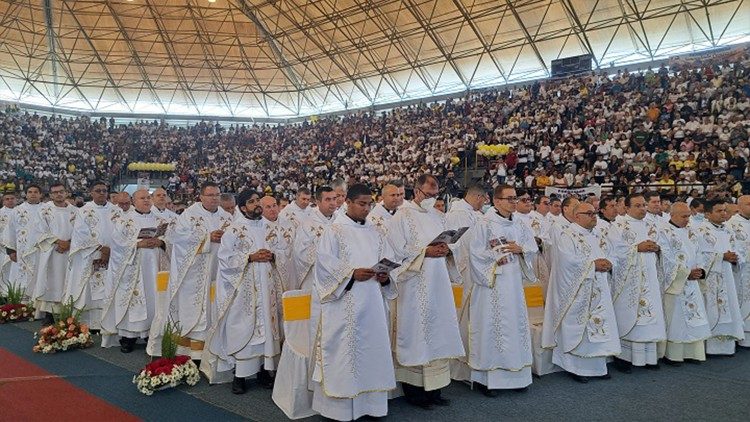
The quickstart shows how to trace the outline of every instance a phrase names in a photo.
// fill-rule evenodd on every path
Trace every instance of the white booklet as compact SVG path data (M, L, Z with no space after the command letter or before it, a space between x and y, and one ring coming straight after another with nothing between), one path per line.
M465 232L469 230L469 226L465 227L462 227L456 230L447 230L439 234L430 244L431 245L441 243L452 244L458 241L462 237Z
M394 262L387 259L388 258L383 258L376 264L371 269L377 273L388 273L394 269L400 267L400 264Z

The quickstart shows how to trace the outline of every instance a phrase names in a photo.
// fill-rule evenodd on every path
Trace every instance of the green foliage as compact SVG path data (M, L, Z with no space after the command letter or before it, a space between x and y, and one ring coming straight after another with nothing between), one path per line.
M15 283L7 283L7 294L5 300L6 303L11 304L20 304L24 303L23 300L25 296L25 289L19 285Z
M169 320L166 325L161 343L162 349L162 357L167 358L174 358L176 355L179 341L181 337L181 327L179 324Z
M73 298L69 297L68 301L62 303L59 312L54 313L54 317L55 321L66 321L72 317L76 321L78 321L82 311L75 308Z

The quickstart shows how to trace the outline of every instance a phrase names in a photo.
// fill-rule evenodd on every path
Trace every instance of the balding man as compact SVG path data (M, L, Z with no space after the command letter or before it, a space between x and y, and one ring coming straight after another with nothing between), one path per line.
M234 195L229 193L221 193L219 200L219 204L222 209L226 212L232 216L233 220L241 217L241 214L239 213Z
M382 201L374 206L367 219L381 234L386 235L388 223L395 214L399 207L403 204L404 198L402 191L403 183L399 181L392 181L384 185L381 192Z
M664 308L665 312L667 341L659 343L659 356L665 358L665 362L677 366L686 359L701 361L705 360L704 340L710 337L710 330L707 319L705 307L698 280L704 276L705 271L698 266L694 235L687 227L691 213L687 203L677 202L671 206L670 222L659 231L658 241L661 251L659 263L664 279L662 283L664 294Z
M332 182L331 187L336 195L336 203L337 209L335 213L334 218L335 219L346 214L347 207L346 200L347 185L345 180L339 178Z
M297 277L294 271L294 263L292 255L294 241L295 227L290 221L280 218L277 200L272 196L264 196L259 203L262 209L262 218L266 228L266 239L269 248L274 254L275 259L272 263L272 268L278 272L278 277L281 281L284 291L289 290L292 283L296 283Z
M114 200L115 205L121 208L124 213L130 210L131 204L131 198L129 192L122 191L115 195Z
M740 341L739 345L746 347L750 347L750 195L745 195L738 198L737 204L739 212L730 218L727 224L728 229L733 233L737 246L738 256L738 264L733 266L735 279L741 312L741 316L744 322L745 340Z
M601 247L599 238L593 231L597 221L597 212L592 204L585 202L577 205L573 211L573 222L561 231L550 251L556 263L551 272L543 328L542 347L553 349L552 362L565 370L576 380L582 383L588 382L588 378L607 375L606 358L620 354L621 350L616 320L609 287L608 274L612 266Z
M122 353L131 353L137 340L148 338L151 324L156 312L156 278L159 262L164 246L163 235L156 230L160 222L151 211L152 204L149 192L145 188L134 192L134 207L123 215L116 221L111 236L111 254L109 262L109 276L101 326L103 338L101 347L112 347L118 337Z
M168 233L165 239L170 238L169 234L174 227L178 216L176 213L168 209L168 204L169 198L165 189L161 188L157 188L152 194L152 199L153 205L151 210L158 220L160 224L165 223L168 225ZM169 271L172 246L171 244L167 242L166 247L166 252L162 257L160 264L160 271Z

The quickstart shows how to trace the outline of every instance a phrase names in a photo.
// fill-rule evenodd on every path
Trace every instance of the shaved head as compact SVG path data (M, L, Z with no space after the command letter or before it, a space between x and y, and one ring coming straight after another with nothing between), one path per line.
M597 221L597 214L594 205L589 202L578 202L573 208L572 221L577 224L586 229L589 230L593 229L596 225Z
M400 194L400 190L399 187L389 183L385 185L382 189L381 195L384 207L388 210L393 210L399 207L403 202L403 198Z
M265 196L260 199L260 205L262 208L262 215L268 220L274 222L278 219L279 212L280 210L276 198L269 196Z
M142 213L147 213L151 211L152 203L151 199L151 195L147 189L140 189L135 191L133 195L133 204L136 210Z
M162 188L157 188L152 195L152 200L155 206L160 210L164 210L167 206L167 202L168 198L166 190Z
M676 202L671 206L670 221L678 227L686 227L692 214L689 206L684 202Z

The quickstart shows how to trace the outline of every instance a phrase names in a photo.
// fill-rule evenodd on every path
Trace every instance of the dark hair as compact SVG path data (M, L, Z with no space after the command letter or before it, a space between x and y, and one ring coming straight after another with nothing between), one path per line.
M43 192L41 187L37 184L31 184L27 186L25 190L25 193L28 193L30 189L35 188L41 193Z
M420 175L417 179L415 183L415 188L418 188L422 186L429 181L434 181L437 185L437 178L434 176L430 174L425 173Z
M464 193L464 197L466 197L471 194L482 194L482 195L486 194L486 189L483 185L479 184L473 184L469 186L468 186Z
M705 205L705 203L703 199L701 199L695 198L691 200L689 206L690 208L695 209L699 208L701 205Z
M600 199L599 204L599 208L602 209L606 207L607 203L614 201L616 202L616 198L615 198L611 196L604 196Z
M323 193L333 192L333 189L329 186L322 186L318 188L317 189L315 193L315 199L319 201L319 200L323 199L322 198Z
M514 190L516 189L512 186L507 184L501 184L496 187L495 188L493 192L493 197L498 198L502 197L502 193L504 190L508 190L510 189Z
M207 188L214 187L220 190L219 184L212 182L209 181L202 184L200 188L200 194L203 195L204 195Z
M390 185L395 186L400 188L405 186L402 180L398 179L394 179L387 182L386 185Z
M519 197L526 195L528 195L531 197L533 196L532 192L530 190L523 188L521 188L516 190L516 196Z
M579 199L575 196L568 196L562 200L561 206L564 208L570 206L570 205L573 200L577 200Z
M661 196L659 192L657 191L648 191L643 194L644 199L648 202L654 197L657 197L661 199Z
M625 206L630 208L632 200L636 198L641 197L645 199L645 197L643 193L631 193L625 197Z
M540 205L543 198L549 198L545 195L538 195L534 200L534 204L536 205Z
M258 192L254 190L250 189L245 189L247 190L244 190L238 195L237 200L237 206L242 207L246 205L247 201L251 199L253 195L257 195L260 199L263 196Z
M95 187L99 186L103 186L108 189L109 189L106 183L100 180L96 180L98 181L94 181L90 186L89 190L92 191L93 191Z
M302 187L298 189L296 193L297 195L302 194L311 195L312 193L309 188L304 187Z
M61 182L52 182L49 187L51 192L51 190L52 188L61 186L62 187L63 187L65 191L67 191L67 187Z
M723 205L727 203L725 200L721 199L714 199L710 200L706 200L704 204L704 212L707 213L713 212L713 208L717 206Z
M346 199L349 200L353 200L361 196L372 196L372 191L367 185L363 184L354 184L347 190Z

